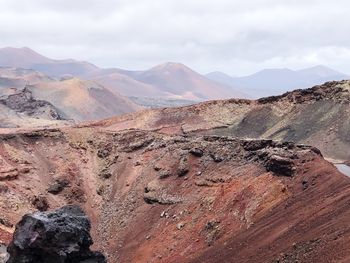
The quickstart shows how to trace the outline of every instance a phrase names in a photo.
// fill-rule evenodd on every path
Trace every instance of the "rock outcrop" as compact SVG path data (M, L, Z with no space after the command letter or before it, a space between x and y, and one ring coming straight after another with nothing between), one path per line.
M79 206L66 206L53 212L37 212L33 214L28 214L23 217L16 227L13 239L8 248L10 256L8 263L50 263L87 262L102 263L106 262L105 258L100 252L92 252L89 247L93 244L90 234L90 230L91 226L88 218Z
M44 100L38 100L34 98L31 91L26 87L17 93L8 96L4 98L0 99L0 104L2 104L18 113L24 114L32 117L41 118L52 120L61 120L62 118L59 113L57 109L50 103Z

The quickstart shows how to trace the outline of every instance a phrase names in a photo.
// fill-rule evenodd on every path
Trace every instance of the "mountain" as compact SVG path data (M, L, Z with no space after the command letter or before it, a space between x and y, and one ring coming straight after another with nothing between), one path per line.
M43 82L27 87L33 92L33 96L42 100L48 101L57 107L65 118L77 121L96 120L139 110L141 108L126 98L115 92L110 91L101 85L93 81L82 80L77 78L74 78L65 80L49 82L47 83Z
M81 121L101 119L138 110L142 108L116 92L110 91L94 81L83 80L78 78L69 78L58 80L52 79L44 74L33 70L14 68L0 68L0 98L1 104L0 119L2 120L1 127L8 127L39 126L53 125L53 122L58 123L63 119L68 120ZM52 118L52 116L57 116L57 118Z
M39 54L32 50L26 47L21 48L17 48L7 47L5 48L0 48L0 64L1 66L10 67L20 67L30 69L34 69L32 65L41 64L46 64L54 62L54 60L52 60Z
M146 83L141 82L125 74L121 73L121 71L117 69L113 69L109 70L103 70L92 73L84 76L85 79L95 80L111 90L117 91L125 96L144 97L170 97L173 95L162 91L151 85Z
M163 91L180 96L180 98L194 100L201 100L236 97L246 97L243 93L237 90L231 89L214 82L210 81L201 75L180 63L166 63L154 67L147 71L138 73L133 77L138 80L152 85Z
M229 75L222 72L216 71L214 72L212 72L205 75L207 78L217 82L217 83L221 83L225 85L230 86L232 85L233 77Z
M54 77L60 77L66 75L80 76L99 69L97 67L90 63L78 61L70 59L66 60L57 60L51 59L41 55L34 51L26 47L20 48L16 48L9 47L5 48L0 48L0 66L5 67L12 67L19 68L32 69L43 73L49 76Z
M332 262L335 258L340 262L346 262L350 255L348 244L350 237L349 226L350 180L322 157L319 150L310 146L267 140L238 139L233 137L200 134L198 127L210 129L233 122L240 109L255 108L255 121L269 113L261 107L271 102L271 107L279 107L272 98L270 102L266 101L256 102L216 101L183 108L176 108L160 111L149 110L140 114L134 113L134 124L126 120L118 126L105 125L108 121L88 124L84 126L33 130L0 130L0 243L6 244L10 242L15 225L24 215L37 210L52 210L67 204L76 204L82 207L91 219L91 232L94 242L94 248L108 255L108 262L159 262L163 263L232 262L242 263L253 262ZM322 95L319 90L305 92L305 97L313 105L312 97ZM293 98L298 98L296 93L275 99L288 101ZM144 118L156 111L160 119ZM157 132L139 128L148 127L161 128ZM190 128L196 132L181 134L181 127L187 132ZM252 123L254 110L247 119L247 123ZM334 92L334 99L343 97Z
M255 98L264 97L266 96L277 95L281 93L295 89L306 88L315 85L321 84L327 81L340 80L349 78L349 76L324 66L317 66L300 70L291 70L286 68L282 69L265 69L249 76L241 77L230 77L226 74L224 79L219 77L218 73L215 74L211 73L205 76L223 84L240 88L245 92Z
M0 66L32 69L43 73L51 77L58 78L69 76L74 77L74 76L89 80L97 81L113 92L117 92L125 96L140 97L147 97L169 99L204 100L212 99L238 97L248 97L245 93L233 87L229 87L210 80L180 63L167 63L157 66L145 71L130 71L119 69L102 69L90 63L73 60L56 60L45 57L28 48L2 48L0 51Z
M97 81L110 89L115 90L126 96L135 97L148 97L162 99L180 99L200 101L211 99L238 97L247 97L249 96L235 88L226 86L210 80L186 66L180 63L170 62L158 65L146 71L131 71L119 69L103 69L99 71L94 71L82 77L88 79L92 79Z
M25 87L26 84L33 83L53 81L53 79L49 77L42 73L29 69L16 68L0 67L0 96L11 90L16 90L16 89Z

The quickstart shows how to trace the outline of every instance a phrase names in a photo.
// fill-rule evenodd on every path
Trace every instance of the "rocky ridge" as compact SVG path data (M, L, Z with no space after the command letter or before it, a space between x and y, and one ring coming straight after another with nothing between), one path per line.
M298 90L279 96L265 98L258 100L235 100L237 99L212 101L179 108L168 108L157 110L148 110L101 121L93 124L106 131L120 131L134 128L157 131L172 134L207 134L223 136L231 136L246 139L270 139L280 141L290 141L300 144L312 145L320 149L326 157L342 162L350 160L350 139L349 135L350 125L350 81L341 81L337 82L330 82L305 90Z
M327 82L322 85L318 85L311 88L295 90L290 92L287 92L281 95L262 98L257 100L260 103L264 104L278 101L285 100L292 103L301 103L322 100L333 100L339 102L346 103L350 103L350 93L349 95L350 88L350 84L348 80L344 80L340 81L333 81Z

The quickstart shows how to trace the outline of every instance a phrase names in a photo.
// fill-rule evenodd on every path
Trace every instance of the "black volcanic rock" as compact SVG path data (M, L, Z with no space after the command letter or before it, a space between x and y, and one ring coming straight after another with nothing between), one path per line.
M91 226L88 218L79 206L67 206L52 212L37 212L33 214L28 214L23 217L21 221L17 224L13 239L8 248L10 256L8 263L76 263L82 262L101 263L106 263L105 257L100 252L92 252L89 248L93 243L90 233Z
M293 161L289 158L284 157L277 155L272 155L268 157L265 164L267 171L271 171L275 173L275 174L287 176L292 176L294 171L294 166Z

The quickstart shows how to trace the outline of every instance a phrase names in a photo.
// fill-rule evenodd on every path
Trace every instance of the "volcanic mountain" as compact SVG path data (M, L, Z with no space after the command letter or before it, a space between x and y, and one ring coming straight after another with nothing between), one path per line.
M155 96L162 97L167 97L196 100L201 100L236 97L246 97L248 96L236 89L221 85L207 79L203 76L184 65L180 63L174 63L170 62L164 64L158 65L146 71L120 71L124 74L138 81L154 87L157 93L150 93L149 97ZM132 90L127 95L132 96L134 94Z

